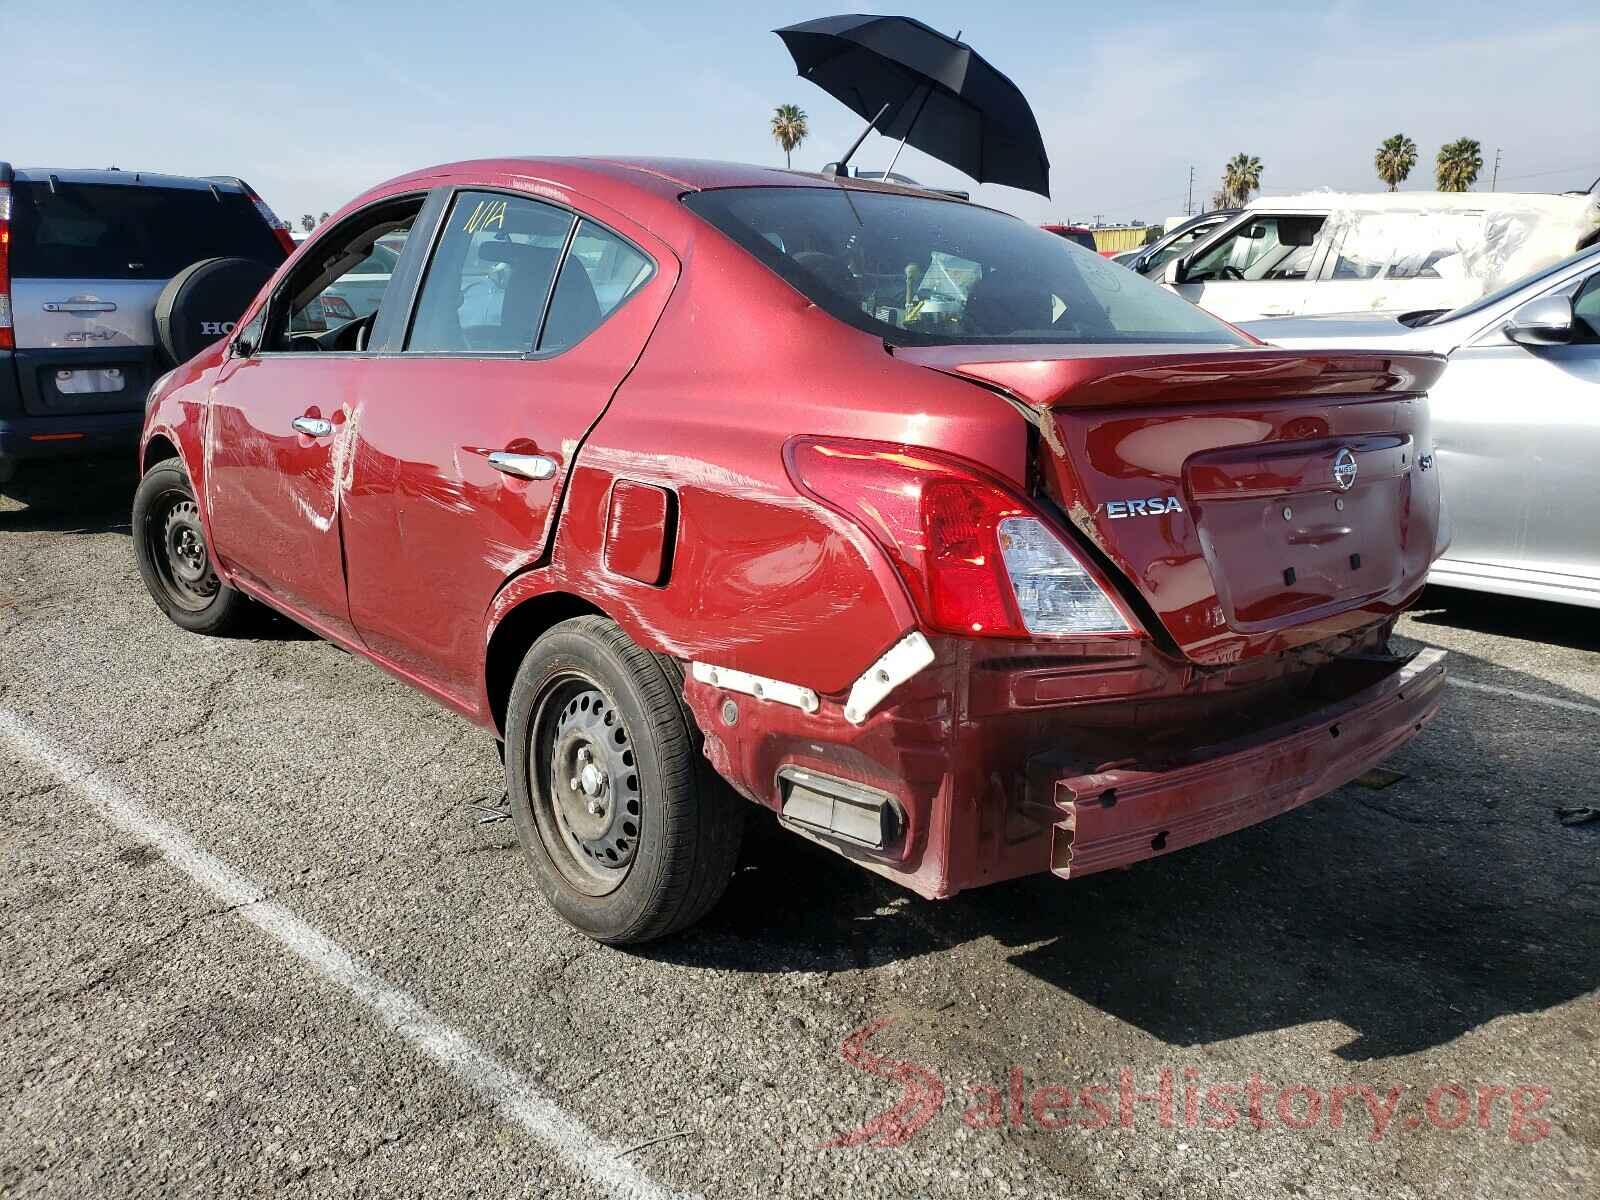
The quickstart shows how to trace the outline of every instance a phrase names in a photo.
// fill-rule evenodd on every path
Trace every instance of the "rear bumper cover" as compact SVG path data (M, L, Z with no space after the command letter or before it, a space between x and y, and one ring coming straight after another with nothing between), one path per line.
M46 417L8 416L0 417L0 460L127 455L131 460L138 446L144 415L142 411L120 413Z
M135 346L118 352L94 350L0 351L0 461L114 456L125 454L132 460L137 448L144 417L144 401L155 366L154 350ZM90 368L116 365L125 372L126 391L115 395L132 398L125 408L100 395L84 396L89 408L108 411L74 412L59 394L40 396L40 378L47 378L55 367Z
M1445 680L1444 651L1428 648L1373 685L1338 702L1244 739L1209 748L1202 757L1162 770L1115 769L1067 776L1042 758L1029 769L1034 805L1054 808L1050 870L1064 879L1122 866L1216 838L1289 811L1356 778L1410 740L1438 713Z

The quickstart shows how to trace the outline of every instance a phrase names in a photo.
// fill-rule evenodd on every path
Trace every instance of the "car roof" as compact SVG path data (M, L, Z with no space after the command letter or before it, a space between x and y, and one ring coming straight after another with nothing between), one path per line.
M192 177L114 168L101 169L28 167L14 169L14 179L21 182L49 183L52 179L58 183L85 184L99 184L202 190L214 187L221 191L243 192L239 180L232 177Z
M931 188L882 180L837 177L830 174L723 161L661 157L609 156L511 156L443 164L409 173L392 182L421 182L432 176L469 176L482 173L527 174L580 186L585 179L603 178L613 183L631 184L659 191L664 184L677 192L743 187L802 187L833 188L954 199Z
M1426 191L1355 193L1319 191L1292 195L1256 197L1246 207L1248 211L1323 212L1346 210L1407 212L1456 210L1477 212L1488 210L1527 211L1566 215L1594 202L1594 197L1584 194L1522 193L1506 192L1448 192Z

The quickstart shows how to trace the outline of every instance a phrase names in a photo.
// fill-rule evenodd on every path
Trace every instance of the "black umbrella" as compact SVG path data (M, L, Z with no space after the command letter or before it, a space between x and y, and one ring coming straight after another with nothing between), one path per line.
M840 171L871 128L908 143L980 181L1001 183L1049 196L1048 161L1034 114L1019 88L969 46L911 18L900 16L844 15L808 21L777 30L801 74L870 122L838 167Z

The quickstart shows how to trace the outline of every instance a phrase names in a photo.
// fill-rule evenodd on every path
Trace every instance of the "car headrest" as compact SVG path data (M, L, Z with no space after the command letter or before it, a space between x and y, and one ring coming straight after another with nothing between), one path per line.
M1312 246L1323 222L1321 217L1293 218L1279 217L1278 222L1278 234L1280 242L1285 245L1297 247Z

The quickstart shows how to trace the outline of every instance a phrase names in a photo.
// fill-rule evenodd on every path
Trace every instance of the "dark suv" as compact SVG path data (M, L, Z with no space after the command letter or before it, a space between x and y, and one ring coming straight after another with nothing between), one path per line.
M146 396L156 377L229 332L252 296L294 247L287 231L247 185L235 178L185 178L117 170L21 170L0 161L0 484L9 480L22 460L129 451L136 445Z

